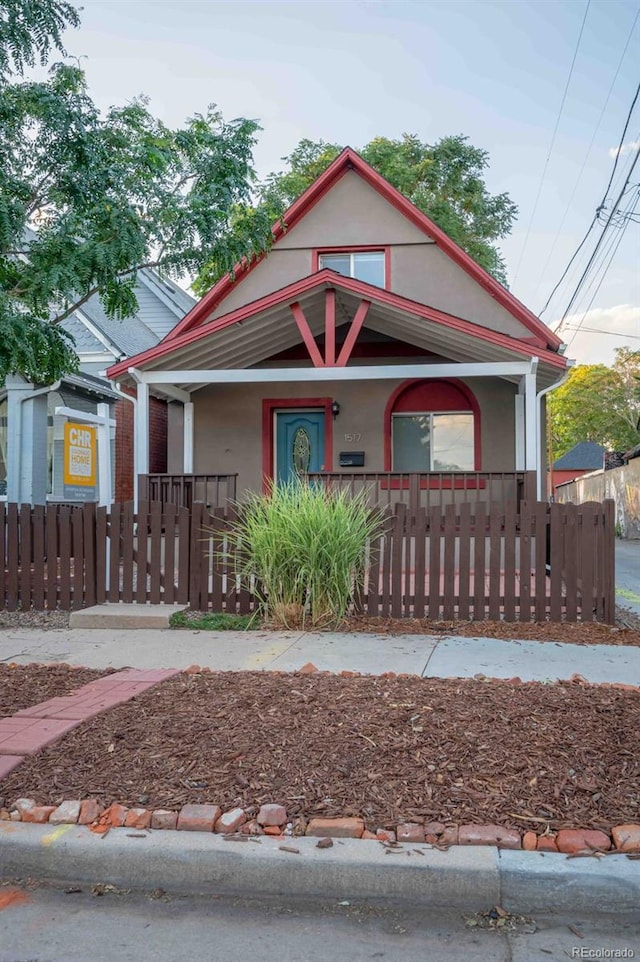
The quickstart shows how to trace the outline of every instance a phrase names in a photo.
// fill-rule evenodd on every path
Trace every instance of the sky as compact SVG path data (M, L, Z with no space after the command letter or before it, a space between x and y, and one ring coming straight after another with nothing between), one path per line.
M258 119L263 129L253 157L260 177L284 168L283 160L302 138L321 139L358 148L376 136L399 138L406 131L429 143L459 132L490 155L486 184L492 193L507 192L520 210L512 233L500 242L512 292L538 315L592 221L604 196L640 76L640 0L334 0L283 2L164 0L83 0L82 27L65 35L68 52L82 57L92 95L102 109L142 93L150 97L152 111L172 127L215 102L226 119L242 116ZM615 347L640 348L640 223L615 218L581 292L560 329L569 355L581 363L611 363ZM601 230L598 224L541 318L554 329L561 320ZM607 217L640 148L640 97L633 111L603 216ZM617 209L625 209L640 189L640 161L626 193Z

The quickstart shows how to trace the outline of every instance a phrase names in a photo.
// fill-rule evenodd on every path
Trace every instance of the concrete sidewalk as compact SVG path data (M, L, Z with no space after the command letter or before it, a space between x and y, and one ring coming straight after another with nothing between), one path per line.
M337 671L346 670L375 674L393 672L435 677L473 677L478 674L498 678L520 677L524 681L570 679L576 672L591 682L618 682L640 685L640 647L628 647L442 636L315 632L222 631L212 632L172 629L73 629L55 630L16 629L5 631L0 638L0 663L63 662L94 668L184 668L194 664L220 671L269 670L295 671L310 662L320 670Z

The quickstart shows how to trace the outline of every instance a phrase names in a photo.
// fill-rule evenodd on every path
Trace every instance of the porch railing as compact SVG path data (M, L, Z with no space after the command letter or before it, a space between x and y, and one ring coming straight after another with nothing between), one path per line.
M167 504L190 508L195 501L202 502L209 508L224 508L236 499L237 481L237 474L174 474L164 473L139 475L139 486L138 493L139 501L150 502L160 502L163 506Z
M335 490L347 489L353 496L362 490L368 491L372 504L387 508L403 502L413 509L452 504L486 502L513 503L518 507L523 499L535 500L535 473L521 471L516 472L441 472L419 473L384 472L315 472L308 475L311 480L320 481L328 488Z

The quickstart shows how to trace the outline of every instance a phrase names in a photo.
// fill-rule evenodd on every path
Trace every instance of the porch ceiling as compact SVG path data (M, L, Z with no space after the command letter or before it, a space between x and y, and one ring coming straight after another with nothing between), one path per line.
M153 371L206 370L255 367L275 354L300 344L301 336L288 303L279 303L259 312L246 319L212 331L210 335L184 345L160 357L148 360L143 367L144 373L151 376ZM529 355L517 350L517 340L513 349L419 316L405 309L372 300L364 326L372 331L408 342L454 362L496 362L525 361ZM325 315L325 286L304 293L298 300L312 333L316 338L324 333ZM336 325L349 324L362 300L361 296L342 288L336 283ZM546 387L558 380L561 370L541 359L538 366L538 388ZM181 381L178 374L173 382L176 387L192 392L205 385ZM327 380L332 380L331 367L326 370ZM158 384L157 392L162 394L162 387ZM304 362L302 369L310 365Z

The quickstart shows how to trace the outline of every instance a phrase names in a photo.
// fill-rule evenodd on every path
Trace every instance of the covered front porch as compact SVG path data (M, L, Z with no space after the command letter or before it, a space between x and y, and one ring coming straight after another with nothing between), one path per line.
M377 502L445 505L467 500L508 502L543 496L545 468L544 433L544 395L564 378L567 362L535 337L523 339L456 318L381 289L325 270L174 338L137 357L133 366L118 364L109 372L137 390L135 429L136 474L142 477L142 493L150 493L149 484L161 487L170 501L220 504L220 479L235 476L234 496L300 475L322 476L330 484L373 485ZM169 409L166 477L149 478L149 409L152 396L165 400Z

